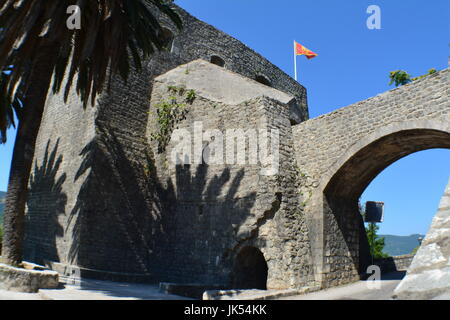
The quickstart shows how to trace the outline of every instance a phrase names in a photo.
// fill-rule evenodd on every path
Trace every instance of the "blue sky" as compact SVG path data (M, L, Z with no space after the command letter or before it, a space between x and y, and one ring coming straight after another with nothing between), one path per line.
M293 62L293 39L319 54L317 58L308 60L304 57L297 57L299 82L307 88L310 117L314 117L371 97L394 87L389 84L389 71L403 69L415 76L425 74L430 68L443 69L448 66L450 23L450 0L419 1L415 0L402 1L356 0L347 1L313 0L296 1L292 0L229 0L223 1L179 0L175 2L195 16L240 40L292 76L294 75ZM415 153L398 161L387 168L371 183L362 196L362 203L368 200L385 201L385 221L380 224L380 233L406 235L417 233L426 233L450 175L450 150L435 149ZM369 16L366 12L369 5L378 5L381 10L381 30L369 30L366 26L366 21Z
M293 76L293 39L319 54L317 58L307 60L304 56L297 59L299 82L307 88L310 116L314 117L376 95L394 87L388 86L390 70L404 69L414 76L426 73L430 68L443 69L448 67L450 23L450 0L419 1L415 0L402 1L398 0L353 0L349 1L311 0L296 1L292 0L177 0L176 3L198 18L233 36L264 56L287 73ZM394 163L379 175L365 191L361 200L385 201L386 205L385 220L380 226L380 233L405 235L416 233L426 233L450 174L450 150L437 149L415 153ZM13 139L5 146L0 146L0 190L6 190ZM381 10L381 30L370 30L365 26L369 15L365 12L369 5L378 5Z

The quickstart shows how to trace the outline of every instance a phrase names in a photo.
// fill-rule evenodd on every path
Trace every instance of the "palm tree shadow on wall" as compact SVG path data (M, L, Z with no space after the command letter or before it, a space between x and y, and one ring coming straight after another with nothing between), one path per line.
M162 203L171 207L162 208L166 213L162 217L168 243L160 247L163 251L161 255L169 253L173 258L169 264L164 263L166 269L174 269L174 275L163 280L184 282L188 279L192 282L205 282L213 283L219 279L229 288L237 285L233 279L236 257L245 246L264 246L264 240L258 239L258 232L262 221L257 221L253 229L244 236L238 238L237 233L240 228L248 219L257 199L257 192L250 192L243 197L238 194L242 182L245 176L245 168L233 169L225 167L221 171L204 163L197 165L176 165L172 178L168 178L165 187L158 183L158 192L166 197ZM178 265L189 265L184 270L178 270ZM190 254L180 255L176 252L186 252ZM218 260L212 261L211 256ZM222 251L216 249L222 247Z
M64 230L59 220L59 215L65 215L65 209L67 201L67 197L63 190L63 185L66 180L66 173L57 175L63 160L62 154L58 156L59 138L50 153L49 148L52 140L48 140L45 151L44 157L40 166L36 160L34 169L30 177L29 190L27 203L26 228L27 229L24 249L25 251L25 257L39 264L44 264L46 260L58 262L60 261L56 243L58 237L64 237Z
M238 189L245 174L244 168L235 171L232 176L228 167L215 175L208 175L209 167L205 164L192 168L188 166L176 166L176 175L162 184L159 180L154 158L147 144L141 155L134 155L133 161L114 131L97 122L97 134L95 139L85 146L80 154L82 161L73 182L82 183L75 205L70 212L66 232L73 234L68 256L70 263L86 268L121 273L135 274L138 281L154 282L167 280L180 281L193 277L188 268L183 272L169 274L168 270L175 268L181 264L196 263L174 253L182 247L187 250L193 249L198 239L192 238L190 242L180 242L180 235L190 228L196 228L195 220L202 212L203 197L214 199L222 194L222 201L216 206L217 214L226 216L217 232L232 233L247 220L248 215L256 200L256 193L250 193L243 199L237 198ZM214 277L215 272L223 276L224 272L230 272L235 253L258 233L253 232L248 238L229 243L229 247L220 257L219 266L216 271L207 270L208 261L198 267L198 274L208 271ZM192 203L196 203L196 208L187 215L181 216L176 212L186 195L191 195ZM102 274L84 274L81 270L81 276L102 278ZM211 221L206 212L200 219ZM202 240L213 239L212 235L206 235ZM168 251L172 251L173 255L167 255ZM229 188L223 193L225 187Z
M132 163L118 138L113 131L97 122L97 133L96 138L86 145L81 152L82 162L74 178L74 182L82 181L75 205L71 211L66 231L72 234L72 242L68 255L69 261L82 267L115 272L124 272L148 275L149 271L147 266L152 250L152 235L155 224L160 218L153 209L151 186L145 183L145 173L138 162Z

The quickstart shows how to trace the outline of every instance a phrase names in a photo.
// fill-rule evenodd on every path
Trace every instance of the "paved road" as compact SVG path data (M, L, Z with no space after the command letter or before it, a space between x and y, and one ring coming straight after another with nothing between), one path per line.
M164 294L160 292L158 286L154 285L123 283L94 280L83 280L82 284L76 285L65 285L60 289L42 289L37 293L23 293L0 290L0 300L190 300L184 297L173 295ZM382 277L382 280L378 281L380 285L379 289L369 289L366 281L361 281L347 285L311 293L310 294L285 297L278 299L285 300L338 300L349 299L372 300L386 300L391 298L393 291L403 277L405 272L388 273ZM240 298L248 298L246 295Z
M394 272L383 275L381 280L377 281L370 281L370 284L379 284L379 288L368 288L368 281L358 281L358 282L342 286L319 291L303 295L292 296L280 298L280 300L390 300L394 290L404 276L406 272Z
M174 295L164 294L160 292L158 286L154 285L127 283L122 283L106 281L92 280L83 280L82 284L76 285L65 285L60 289L40 289L38 293L27 293L13 292L4 290L0 290L0 300L184 300L189 299L184 297Z

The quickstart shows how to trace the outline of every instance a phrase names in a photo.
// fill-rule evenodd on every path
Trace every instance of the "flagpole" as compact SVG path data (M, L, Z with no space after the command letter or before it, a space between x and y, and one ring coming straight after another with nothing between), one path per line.
M294 42L294 69L295 79L297 82L297 71L296 56L296 52L295 43L295 39Z

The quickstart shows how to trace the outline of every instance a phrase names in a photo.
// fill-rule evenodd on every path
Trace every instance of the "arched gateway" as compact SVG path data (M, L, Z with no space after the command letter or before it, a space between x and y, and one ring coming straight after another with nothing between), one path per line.
M307 120L306 88L241 43L180 11L187 27L172 39L171 50L154 55L145 66L145 72L132 75L127 83L114 79L109 92L105 92L94 108L83 110L75 93L65 102L62 96L49 94L34 154L34 165L27 204L24 250L25 260L46 264L66 275L135 281L184 283L227 287L234 278L239 286L280 289L319 285L325 287L357 280L359 271L364 267L365 246L363 224L357 212L357 200L362 191L379 172L396 160L416 151L432 148L450 148L449 68L406 85L314 119ZM258 141L270 140L278 154L266 155L264 163L247 161L255 157L242 157L246 162L199 164L196 154L186 158L194 162L181 165L171 161L171 151L180 143L171 134L175 127L181 137L194 143L190 150L202 150L203 143L219 148L221 141L256 140L248 132L258 132ZM226 63L226 68L221 67L209 61L217 51ZM254 75L270 75L271 86L258 82ZM170 116L160 110L170 107ZM256 274L253 283L244 282ZM270 139L262 138L270 130ZM41 168L53 168L50 173ZM259 272L250 274L253 267ZM165 122L175 126L164 127Z
M363 221L359 213L358 200L365 189L378 174L391 164L401 158L418 151L435 148L450 148L450 106L448 93L449 73L448 69L435 76L390 91L369 99L302 123L293 127L298 166L304 170L303 174L311 181L303 187L308 190L309 198L305 200L310 232L316 278L324 286L330 286L352 281L358 279L358 274L363 272L368 263L368 250Z
M378 174L395 161L412 153L426 149L439 148L450 148L450 132L445 130L443 123L421 123L418 127L414 122L408 125L387 127L363 139L354 147L349 149L339 161L331 168L329 173L322 180L327 183L323 190L323 204L324 224L335 231L325 234L325 252L329 252L334 248L337 256L346 257L345 265L353 268L344 270L342 265L330 265L330 271L342 273L357 270L359 274L365 272L369 263L369 255L364 227L361 221L358 200L365 189Z

